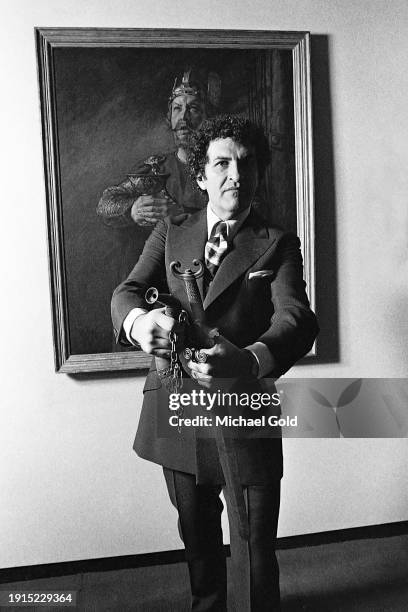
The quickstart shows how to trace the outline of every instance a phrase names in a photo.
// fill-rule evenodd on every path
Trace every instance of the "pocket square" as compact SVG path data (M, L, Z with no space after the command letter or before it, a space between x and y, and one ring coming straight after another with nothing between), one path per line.
M262 270L255 272L250 273L248 277L248 281L254 278L268 278L274 276L274 270L266 269L268 270Z

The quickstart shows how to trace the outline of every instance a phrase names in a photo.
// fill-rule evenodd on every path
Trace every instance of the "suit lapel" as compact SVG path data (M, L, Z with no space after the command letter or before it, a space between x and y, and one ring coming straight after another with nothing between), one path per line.
M240 276L258 260L271 245L273 241L269 231L253 211L252 211L235 237L231 248L223 260L204 298L203 277L196 280L206 309ZM198 259L204 263L204 253L207 240L207 222L206 207L198 213L191 216L179 226L172 224L168 239L168 265L173 261L179 261L182 272L187 268L194 269L193 260ZM182 295L185 295L184 281L178 279L174 279Z
M207 239L207 228L206 207L198 213L191 216L180 226L174 225L171 226L171 231L169 235L169 245L168 249L169 264L173 261L179 261L181 265L180 269L184 272L188 267L194 271L193 260L196 259L201 260L204 264L204 252ZM203 276L197 280L197 282L202 299L203 299ZM178 281L182 284L184 290L184 281Z
M209 288L204 301L204 308L206 309L240 276L257 261L265 251L269 248L272 243L268 230L260 221L254 212L252 211L234 238L231 249L224 258Z

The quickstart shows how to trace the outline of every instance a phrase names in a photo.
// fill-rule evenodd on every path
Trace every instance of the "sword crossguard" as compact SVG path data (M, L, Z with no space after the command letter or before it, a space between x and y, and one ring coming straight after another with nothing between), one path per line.
M199 278L203 276L204 272L204 265L202 261L198 259L194 259L192 264L199 269L194 271L190 268L188 268L183 272L180 270L181 264L179 261L174 261L170 263L170 268L174 276L183 280L190 280Z

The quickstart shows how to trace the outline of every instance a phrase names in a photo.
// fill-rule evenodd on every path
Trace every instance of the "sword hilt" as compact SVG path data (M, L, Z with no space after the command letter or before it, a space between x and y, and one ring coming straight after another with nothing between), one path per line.
M190 280L193 278L197 279L204 275L204 265L202 261L198 259L193 259L193 266L197 266L198 268L194 273L189 267L183 272L179 270L181 263L178 261L174 261L170 263L170 268L174 276L175 276L184 280Z
M192 263L197 268L194 272L191 268L186 268L184 272L180 270L181 264L179 261L174 261L170 263L170 269L174 276L184 281L185 288L189 304L191 309L193 321L197 323L203 323L205 319L203 304L197 283L197 279L203 276L204 272L204 265L199 259L194 259Z

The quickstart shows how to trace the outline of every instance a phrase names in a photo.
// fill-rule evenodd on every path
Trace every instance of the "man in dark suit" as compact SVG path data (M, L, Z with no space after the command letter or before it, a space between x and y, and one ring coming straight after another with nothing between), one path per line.
M318 330L314 314L310 310L302 274L302 260L297 237L268 225L250 208L269 156L265 138L251 123L238 117L222 116L205 122L194 137L190 165L198 185L208 196L208 208L195 214L161 221L153 231L138 262L126 281L115 292L112 305L114 327L118 341L137 343L147 352L158 357L167 357L170 349L169 333L181 331L179 323L159 309L147 311L144 296L147 287L154 285L163 292L170 292L191 316L191 310L182 279L171 273L170 262L179 260L181 269L191 268L193 259L205 260L208 272L198 282L208 326L220 330L214 346L203 349L207 361L200 363L190 360L185 366L184 377L190 376L200 388L217 389L219 379L228 379L229 390L246 388L252 391L259 389L265 376L277 379L311 348ZM222 505L219 495L224 486L230 523L232 564L236 571L234 591L238 611L279 610L279 573L274 550L278 517L282 455L280 438L266 436L254 427L245 435L232 434L227 443L189 431L186 435L162 436L158 429L169 404L168 394L153 361L145 386L143 407L134 448L141 457L162 465L170 497L179 514L179 528L185 547L190 576L193 611L226 610L226 569L220 520ZM246 512L244 529L240 518L238 488L241 493Z

